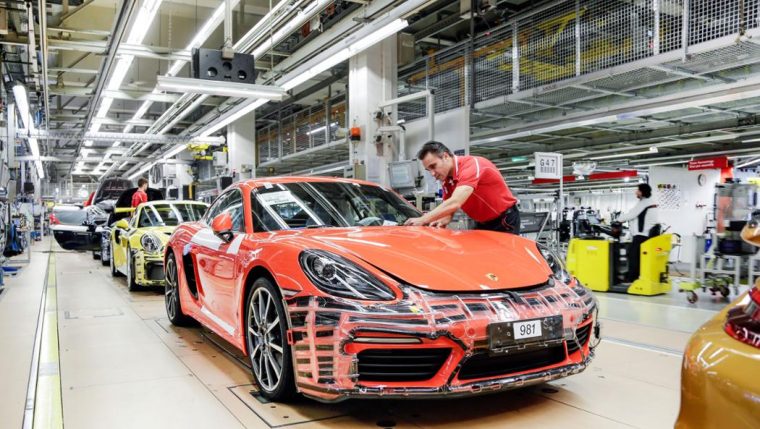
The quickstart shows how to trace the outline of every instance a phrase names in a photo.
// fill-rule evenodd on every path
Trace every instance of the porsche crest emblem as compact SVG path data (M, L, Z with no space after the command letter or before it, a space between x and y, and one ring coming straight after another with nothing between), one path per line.
M495 274L491 273L487 273L486 276L489 279L493 281L498 281L498 277Z

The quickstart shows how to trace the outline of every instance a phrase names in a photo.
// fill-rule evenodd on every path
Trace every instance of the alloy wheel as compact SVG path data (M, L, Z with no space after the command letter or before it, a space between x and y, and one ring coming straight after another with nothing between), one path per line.
M248 330L249 342L252 346L250 357L255 376L261 387L270 392L276 389L282 378L285 342L281 334L280 319L275 308L276 304L275 299L269 291L264 288L259 288L254 291L249 306L248 319Z
M165 302L167 314L170 319L175 319L178 307L177 303L179 299L177 285L177 271L176 264L173 257L167 260L165 278Z

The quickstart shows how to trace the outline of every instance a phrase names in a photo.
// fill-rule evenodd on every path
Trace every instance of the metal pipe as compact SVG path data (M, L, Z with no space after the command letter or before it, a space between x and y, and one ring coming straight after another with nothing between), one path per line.
M217 145L221 144L225 141L224 137L202 137L190 138L185 136L135 133L90 132L56 130L58 131L49 131L38 129L18 129L16 132L16 138L34 138L42 140L56 140L60 139L71 140L113 141L152 142L164 144L191 143L200 143L213 145Z

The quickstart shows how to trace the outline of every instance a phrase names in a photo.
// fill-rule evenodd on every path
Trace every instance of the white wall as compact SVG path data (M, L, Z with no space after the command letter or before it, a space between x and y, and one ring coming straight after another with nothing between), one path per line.
M470 115L469 106L437 114L434 119L434 139L444 144L454 152L463 149L465 154L469 154L469 121ZM406 153L402 157L406 159L415 159L417 153L422 146L430 140L428 134L428 123L427 118L423 118L403 124L406 129ZM425 190L434 193L437 189L436 181L425 171Z
M567 206L576 208L585 207L590 207L598 211L603 219L610 221L612 213L618 211L625 212L635 205L638 201L635 195L635 188L626 188L619 191L608 191L571 193L568 199Z
M707 220L711 213L714 199L715 185L720 181L720 170L712 170L689 171L684 168L655 166L650 169L650 184L653 189L653 196L657 202L660 222L670 227L670 231L680 234L682 238L682 247L679 255L676 251L671 256L672 260L678 259L683 262L690 262L694 251L695 241L694 234L700 235L704 232ZM660 184L676 185L676 191L658 188ZM706 178L704 185L700 186L697 179L700 174L704 174Z

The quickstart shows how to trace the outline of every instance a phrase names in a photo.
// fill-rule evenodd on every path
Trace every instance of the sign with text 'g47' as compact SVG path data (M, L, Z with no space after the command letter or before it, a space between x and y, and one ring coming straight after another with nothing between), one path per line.
M558 153L553 153L535 152L535 179L561 179L562 175L562 154Z

